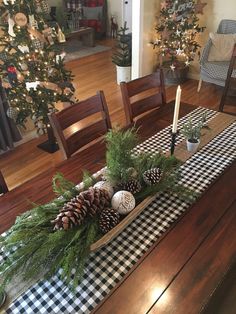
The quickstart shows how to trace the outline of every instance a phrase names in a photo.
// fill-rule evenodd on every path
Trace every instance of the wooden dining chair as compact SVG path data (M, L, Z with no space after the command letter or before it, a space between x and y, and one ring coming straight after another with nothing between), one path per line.
M162 69L158 69L157 71L149 75L133 80L129 82L121 82L120 85L124 107L126 118L126 122L128 125L134 122L134 119L143 114L156 108L156 109L161 107L166 104L166 97L164 79L163 73Z
M0 195L3 194L7 193L8 192L8 188L2 173L0 170Z
M96 95L72 105L61 111L56 113L49 113L49 119L52 127L60 148L63 152L66 159L68 158L79 149L104 135L111 128L111 124L107 105L103 91L98 91Z
M231 87L232 82L236 82L236 78L232 76L233 71L236 72L236 43L235 45L232 54L232 55L229 66L227 74L227 76L223 92L219 107L219 111L221 111L222 112L224 108L227 95L229 91L230 85Z

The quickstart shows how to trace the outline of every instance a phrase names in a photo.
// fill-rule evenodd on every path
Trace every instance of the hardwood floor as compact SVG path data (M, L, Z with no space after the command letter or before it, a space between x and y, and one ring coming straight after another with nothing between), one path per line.
M113 49L67 63L67 68L73 71L74 76L74 82L76 89L76 97L79 99L84 99L95 94L99 90L103 90L107 101L112 123L113 125L117 124L124 125L125 121L120 89L116 82L116 75L115 66L111 61L112 50ZM37 148L37 145L45 140L44 136L41 136L17 147L13 150L0 155L0 168L4 176L10 190L58 163L63 159L60 151L53 154L49 154ZM182 85L182 94L181 101L187 103L199 106L199 105L213 109L218 109L219 104L222 93L222 89L210 84L203 83L200 93L197 93L197 89L198 81L189 80ZM171 101L175 98L176 86L169 86L166 88L167 94L167 101ZM111 39L102 43L112 47L114 43ZM234 113L236 111L234 106Z

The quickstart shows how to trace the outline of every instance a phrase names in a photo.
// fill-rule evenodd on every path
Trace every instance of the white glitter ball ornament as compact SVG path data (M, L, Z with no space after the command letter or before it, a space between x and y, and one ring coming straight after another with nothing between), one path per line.
M132 211L135 207L135 199L133 195L130 192L126 191L120 191L116 193L115 194L111 200L112 206L112 208L118 211L121 215L125 215Z
M109 182L105 181L101 181L97 182L94 186L94 188L103 189L107 191L108 193L110 198L112 198L112 197L114 194L114 190L112 186Z

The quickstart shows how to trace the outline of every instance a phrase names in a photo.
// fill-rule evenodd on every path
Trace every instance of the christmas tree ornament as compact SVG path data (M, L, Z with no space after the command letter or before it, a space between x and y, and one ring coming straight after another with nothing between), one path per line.
M101 213L99 217L99 225L100 229L102 232L104 234L108 232L113 229L116 225L118 225L120 220L120 216L118 212L116 210L108 208L105 208Z
M11 106L9 106L9 108L7 110L7 116L11 119L15 121L16 121L19 113L17 109Z
M44 30L42 32L44 36L44 37L49 44L52 45L54 44L54 41L52 36L53 32L52 34L52 28L47 26L46 24L44 27Z
M32 89L36 91L38 86L40 83L39 81L34 81L36 82L26 82L26 88L29 92L30 90L31 89Z
M21 69L23 70L21 71L27 71L28 69L28 65L24 62L19 64Z
M112 184L107 181L101 181L97 182L94 186L94 188L102 189L106 190L110 198L111 199L114 194L114 190Z
M38 23L35 19L34 15L32 14L30 15L29 16L29 24L31 28L39 29L38 28Z
M4 61L5 63L7 60L7 56L6 52L2 51L4 52L0 52L0 60Z
M121 215L125 215L127 214L135 208L135 199L131 192L125 191L120 191L116 193L115 193L113 197L111 202L112 206L112 208L118 211Z
M22 27L26 26L28 22L27 18L25 14L21 12L17 13L14 17L15 22L18 26Z
M8 3L14 4L16 0L3 0L3 3L6 5L10 4Z
M161 177L161 175L162 173L160 168L155 167L155 168L150 169L144 172L143 175L143 179L146 184L152 186L150 185L154 185L156 184L160 181Z
M32 41L32 44L34 48L39 50L44 48L44 42L43 42L39 39L38 38L34 38Z
M13 28L14 28L15 23L13 19L9 16L8 19L8 34L12 37L16 37L16 35Z
M29 53L29 47L26 45L18 45L18 49L23 53Z
M42 42L46 43L47 42L43 34L41 34L38 30L34 28L28 27L28 31L30 35L31 39L37 38L38 39Z
M66 230L82 224L84 220L87 215L92 217L100 213L103 209L108 207L110 203L110 199L108 194L106 191L91 187L87 190L82 192L74 198L69 202L65 204L60 212L54 221L52 221L55 230L62 229Z
M43 13L48 14L50 13L50 8L48 3L47 0L41 0L40 3L41 9Z
M2 81L2 87L6 89L12 88L12 86L9 81L8 78L4 78Z
M40 13L49 14L50 12L50 8L48 4L47 0L35 0L35 3L37 8L37 12Z
M11 65L7 67L8 79L10 84L13 86L17 83L17 72L15 66Z
M56 63L58 63L63 60L64 60L65 56L66 56L66 52L62 52L61 54L56 55Z
M66 42L66 38L60 27L59 26L57 34L57 38L59 43L62 43Z
M39 120L36 120L35 122L35 126L37 129L37 133L41 135L45 134L45 130L46 128L43 122Z
M24 75L20 74L22 73L17 70L17 79L19 82L23 82L24 80Z
M132 194L136 194L136 193L140 192L142 187L139 181L135 179L132 179L121 185L121 187L123 190L131 192Z

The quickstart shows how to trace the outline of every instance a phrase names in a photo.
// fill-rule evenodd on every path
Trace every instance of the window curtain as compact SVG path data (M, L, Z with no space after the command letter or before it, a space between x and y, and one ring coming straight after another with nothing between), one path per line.
M0 84L0 150L6 151L6 150L14 148L14 142L18 142L22 138L18 129L14 121L7 116L7 111L9 107L9 105L6 97L6 93L3 87Z

